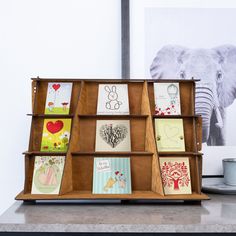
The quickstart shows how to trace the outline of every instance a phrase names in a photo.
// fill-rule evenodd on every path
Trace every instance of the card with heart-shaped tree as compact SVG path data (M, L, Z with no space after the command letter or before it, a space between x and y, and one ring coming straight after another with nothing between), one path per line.
M127 152L131 151L130 130L130 121L128 120L97 120L96 127L96 140L95 151L109 151L116 152L120 151L123 152L127 151Z
M42 137L41 146L41 150L39 151L50 152L66 152L68 147L70 135L71 125L71 119L45 119L44 121Z
M72 83L48 83L47 96L45 106L45 114L69 114L71 98L72 88Z

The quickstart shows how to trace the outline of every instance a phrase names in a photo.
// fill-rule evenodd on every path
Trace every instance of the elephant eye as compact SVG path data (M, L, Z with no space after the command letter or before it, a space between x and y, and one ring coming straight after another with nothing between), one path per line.
M222 77L223 77L222 73L219 69L219 71L217 71L217 82L221 82L222 81Z
M181 79L185 79L185 72L184 71L180 71L180 77Z

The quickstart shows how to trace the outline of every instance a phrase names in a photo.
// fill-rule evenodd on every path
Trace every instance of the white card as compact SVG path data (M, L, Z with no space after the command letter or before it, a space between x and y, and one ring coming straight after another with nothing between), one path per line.
M154 88L155 108L155 114L158 115L179 115L181 114L180 103L179 84L180 83L165 83L159 82L161 83L154 83Z
M130 121L128 120L97 120L96 127L96 145L95 150L98 151L109 151L114 152L123 151L123 152L127 151L131 151L130 132Z
M129 110L128 89L128 85L126 84L99 84L98 96L97 109L97 114L100 115L116 115L118 114L123 115L127 115L129 114Z

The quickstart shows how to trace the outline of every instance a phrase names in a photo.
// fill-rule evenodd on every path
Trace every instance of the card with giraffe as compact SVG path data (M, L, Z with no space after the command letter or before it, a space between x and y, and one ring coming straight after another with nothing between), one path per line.
M129 108L128 89L128 85L126 84L99 84L98 94L97 109L97 114L100 115L128 115L129 113Z
M65 156L35 156L34 169L33 175L32 188L31 193L34 194L59 194L64 166L65 160Z
M117 157L111 158L100 157L98 158L94 158L93 182L93 194L131 194L131 181L130 162L130 158L126 157L127 158L121 158Z
M72 87L72 83L48 83L47 95L45 107L45 114L69 114L70 108L71 97Z
M70 137L71 123L71 119L45 119L44 122L42 136L41 147L40 151L49 152L65 152L67 151Z
M189 158L187 157L162 157L164 158L159 158L160 162L161 174L164 190L165 195L176 194L190 194L192 193L191 186L190 169L189 162Z

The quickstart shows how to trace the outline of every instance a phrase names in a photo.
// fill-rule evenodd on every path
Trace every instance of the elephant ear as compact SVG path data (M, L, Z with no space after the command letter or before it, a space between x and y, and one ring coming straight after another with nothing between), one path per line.
M234 100L236 97L236 47L231 45L224 45L213 49L216 54L216 57L221 68L221 76L217 78L217 90L219 98L219 102L221 107L226 107L232 104Z
M181 46L173 45L167 45L158 51L151 65L150 70L151 77L154 79L171 79L179 77L178 75L181 67L182 62L182 58L187 49Z

